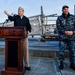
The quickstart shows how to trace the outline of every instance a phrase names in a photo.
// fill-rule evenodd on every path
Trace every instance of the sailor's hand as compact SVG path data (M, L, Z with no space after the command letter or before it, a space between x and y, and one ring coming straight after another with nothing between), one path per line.
M69 36L72 36L73 35L73 31L65 31L65 34Z

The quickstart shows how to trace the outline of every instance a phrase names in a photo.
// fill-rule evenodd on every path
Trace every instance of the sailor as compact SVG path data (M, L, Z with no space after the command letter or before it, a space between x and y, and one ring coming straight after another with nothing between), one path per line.
M64 57L64 53L67 48L69 50L70 64L70 69L71 67L74 71L75 69L75 16L69 13L69 7L66 5L65 4L62 8L62 15L57 18L57 20L56 24L59 36L59 42L60 40L59 45L60 49L59 54L60 65L59 68L62 69L64 68L64 63L63 63L65 55Z

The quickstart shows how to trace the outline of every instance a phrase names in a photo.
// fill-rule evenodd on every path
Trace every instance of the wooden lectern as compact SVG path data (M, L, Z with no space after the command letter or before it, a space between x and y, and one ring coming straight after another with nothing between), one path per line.
M1 74L4 75L24 75L25 69L23 67L23 50L22 39L25 38L26 34L25 36L25 27L0 27L0 38L5 38L5 68L6 69L2 70Z

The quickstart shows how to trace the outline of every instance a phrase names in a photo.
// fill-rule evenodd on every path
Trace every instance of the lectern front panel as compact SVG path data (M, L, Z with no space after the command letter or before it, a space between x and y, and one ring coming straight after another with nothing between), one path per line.
M12 67L17 68L18 66L18 41L8 41L8 67Z

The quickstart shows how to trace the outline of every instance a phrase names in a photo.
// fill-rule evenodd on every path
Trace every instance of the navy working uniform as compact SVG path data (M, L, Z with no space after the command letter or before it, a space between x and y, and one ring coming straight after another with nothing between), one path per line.
M59 57L60 61L63 61L64 59L64 53L67 48L69 51L70 60L71 64L73 62L75 62L75 42L74 44L75 40L75 16L70 14L69 12L67 17L66 18L63 12L62 15L58 17L56 24L59 36L59 42L60 40L59 45L60 49L59 53ZM66 31L73 31L73 35L71 36L66 35L65 32Z

